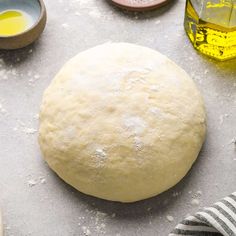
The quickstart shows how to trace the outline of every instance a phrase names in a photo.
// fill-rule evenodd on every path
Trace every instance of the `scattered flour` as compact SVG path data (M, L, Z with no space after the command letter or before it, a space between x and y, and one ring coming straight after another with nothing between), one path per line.
M11 65L8 69L1 69L1 65L0 67L0 81L8 80L9 78L13 76L14 77L18 76L18 73L16 69L12 69Z
M30 180L27 182L29 186L30 187L34 187L38 182L37 181L32 179L33 180Z
M31 77L28 81L28 85L31 86L32 86L36 83L35 82L39 80L40 76L39 74L35 74L32 78L32 74L29 76Z
M175 197L179 196L181 193L179 192L173 192L172 196Z
M156 85L152 85L150 88L151 92L152 91L158 92L159 90L158 86Z
M19 119L18 120L17 118L16 125L13 129L13 131L20 131L24 133L24 134L31 135L35 134L39 131L38 130L32 127L27 127L25 123Z
M123 118L124 122L124 127L125 127L127 131L131 132L132 135L135 135L142 134L146 127L147 126L145 121L140 117L136 116L126 116Z
M66 29L67 28L69 28L69 25L67 23L63 23L61 26Z
M170 215L167 215L166 218L169 222L173 222L174 221L174 217Z
M37 133L37 130L33 128L24 127L22 130L25 134L29 134L28 135Z
M202 191L197 191L197 194L199 197L202 196Z
M84 226L82 226L83 234L86 236L90 236L91 234L91 232L88 227Z
M98 5L99 1L95 0L71 0L70 4L70 8L74 10L75 12L74 14L77 16L86 15L92 18L97 19L112 19L114 15L114 12L112 11L107 11L107 9L105 13L99 4Z
M46 184L46 179L42 176L38 177L40 178L32 179L28 180L27 183L29 187L33 187L37 185L38 184Z
M228 118L229 116L229 114L222 114L224 115L220 115L219 119L221 126L224 122L225 118Z
M198 191L194 193L191 191L188 193L193 195L192 196L191 195L192 199L197 199L201 198L202 194L202 191L198 190Z
M144 145L140 138L136 136L134 138L134 146L136 150L137 151L141 151L143 149Z
M5 115L7 112L7 111L0 102L0 114L1 114Z
M39 180L41 184L45 184L46 183L46 179L42 176L38 178L40 179Z
M236 147L236 138L233 138L230 143L231 144L235 145Z
M155 107L151 107L149 110L150 113L156 116L160 117L162 113L162 112L159 108Z
M78 3L80 7L85 8L90 8L95 5L96 0L75 0L73 1Z
M89 17L90 16L94 18L101 18L102 16L102 14L98 9L94 8L93 10L89 11L88 15L89 13Z
M200 203L201 202L197 199L192 199L191 201L191 205L196 206L198 206Z
M39 118L39 114L38 113L34 115L33 118L33 119L38 120Z

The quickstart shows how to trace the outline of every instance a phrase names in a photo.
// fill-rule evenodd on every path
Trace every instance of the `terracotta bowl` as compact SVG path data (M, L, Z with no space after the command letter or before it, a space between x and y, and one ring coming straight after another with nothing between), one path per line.
M0 0L0 12L13 9L22 10L31 16L33 20L33 25L22 33L10 36L1 36L0 34L0 49L17 49L22 48L34 42L40 36L44 29L46 24L47 15L46 14L46 9L43 0L7 0L9 1L4 0Z

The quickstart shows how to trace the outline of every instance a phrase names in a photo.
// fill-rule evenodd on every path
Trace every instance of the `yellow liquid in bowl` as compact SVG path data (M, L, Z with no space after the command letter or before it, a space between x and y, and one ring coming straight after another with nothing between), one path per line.
M0 14L0 36L10 36L22 33L23 32L29 28L31 24L30 20L27 14L21 11L15 10L8 10L1 13Z

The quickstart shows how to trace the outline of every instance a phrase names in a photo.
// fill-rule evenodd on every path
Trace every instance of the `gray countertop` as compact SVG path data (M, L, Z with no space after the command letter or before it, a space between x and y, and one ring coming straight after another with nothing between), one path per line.
M163 236L167 235L176 224L186 215L196 212L199 208L206 206L236 190L236 148L232 141L236 136L236 60L217 62L199 54L193 49L183 30L184 0L179 0L159 10L143 14L126 13L115 8L103 0L61 0L55 1L45 0L48 12L48 24L40 40L27 48L15 51L0 51L0 194L0 203L3 213L6 236L68 236L91 235L150 236L154 235ZM60 68L67 60L79 52L88 48L109 41L123 41L135 43L153 48L168 56L187 71L193 78L204 96L208 117L208 133L206 141L198 160L189 173L179 184L170 190L154 198L131 204L122 204L105 201L84 195L75 190L63 182L50 170L41 157L37 141L38 113L43 91Z

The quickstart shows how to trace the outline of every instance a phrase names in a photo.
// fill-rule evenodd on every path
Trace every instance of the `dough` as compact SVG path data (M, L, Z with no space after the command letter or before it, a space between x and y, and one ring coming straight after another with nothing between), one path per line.
M126 43L106 43L78 54L75 58L71 59L60 71L44 93L40 116L39 140L42 152L49 166L65 181L83 193L104 199L123 202L133 202L154 196L172 187L184 177L197 157L205 137L205 112L202 98L193 81L181 68L167 58L156 51L145 47Z

